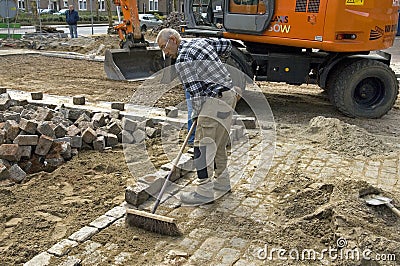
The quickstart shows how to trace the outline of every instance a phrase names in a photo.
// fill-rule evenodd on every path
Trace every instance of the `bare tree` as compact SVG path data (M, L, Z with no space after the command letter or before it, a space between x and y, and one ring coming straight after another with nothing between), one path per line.
M33 19L33 23L35 27L39 26L40 22L39 24L39 16L37 4L36 0L31 0L30 3L30 5L32 13Z
M111 30L113 26L112 10L111 9L111 0L105 0L106 7L107 11L109 26L109 30Z

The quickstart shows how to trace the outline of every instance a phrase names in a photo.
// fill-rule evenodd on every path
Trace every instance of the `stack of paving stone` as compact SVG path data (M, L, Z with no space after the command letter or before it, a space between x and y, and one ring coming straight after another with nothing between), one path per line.
M142 204L152 196L156 197L161 189L173 165L171 162L162 166L158 171L153 174L149 174L144 176L139 179L135 186L127 186L125 193L125 198L126 202L136 207ZM169 180L172 182L176 182L182 177L193 170L193 160L192 156L188 153L183 153L179 161L175 170L171 176ZM171 185L168 187L172 187Z
M3 89L0 94L0 180L9 179L15 182L21 182L29 174L41 171L52 171L78 153L79 150L90 149L100 151L111 148L124 141L130 143L141 143L147 138L153 138L161 135L161 130L149 120L137 121L121 116L119 110L113 110L109 113L93 112L77 108L58 107L53 105L37 104L28 103L26 100L22 101L12 100L7 92Z

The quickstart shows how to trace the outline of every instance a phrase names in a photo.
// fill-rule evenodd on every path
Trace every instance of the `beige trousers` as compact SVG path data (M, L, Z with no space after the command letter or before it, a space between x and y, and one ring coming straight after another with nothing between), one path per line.
M227 154L226 147L229 140L229 134L232 121L232 116L236 103L236 93L232 90L221 93L223 97L208 98L203 105L197 120L197 124L194 145L196 147L201 147L202 153L205 151L206 163L208 177L212 177L213 173L215 177L220 176L226 168L228 159ZM196 164L196 166L201 165L204 163Z

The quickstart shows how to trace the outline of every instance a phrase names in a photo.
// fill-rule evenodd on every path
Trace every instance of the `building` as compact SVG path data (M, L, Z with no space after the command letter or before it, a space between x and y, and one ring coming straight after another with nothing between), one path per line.
M183 0L138 0L138 5L139 13L157 13L161 15L166 15L172 12L172 11L183 12ZM76 10L81 11L91 11L91 0L36 0L39 9L52 9L58 11L62 9L66 9L70 4L74 4ZM16 0L18 3L18 8L22 10L29 11L31 10L31 0ZM97 0L98 7L100 11L106 11L106 0ZM112 11L116 12L116 7L113 2L113 0L109 0L111 1L111 7ZM92 9L97 10L94 4L96 0L93 0L93 4ZM174 10L171 6L175 4L176 8Z

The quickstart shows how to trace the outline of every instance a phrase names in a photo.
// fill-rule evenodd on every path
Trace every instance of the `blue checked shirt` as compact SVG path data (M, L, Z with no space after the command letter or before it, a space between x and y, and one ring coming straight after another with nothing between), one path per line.
M188 41L182 40L178 48L178 55L176 59L175 67L186 91L190 93L193 109L192 118L196 118L200 112L202 104L206 97L216 97L220 89L232 89L232 81L229 73L224 65L218 56L227 57L231 54L232 46L230 40L213 38L207 39L202 39L195 39Z

